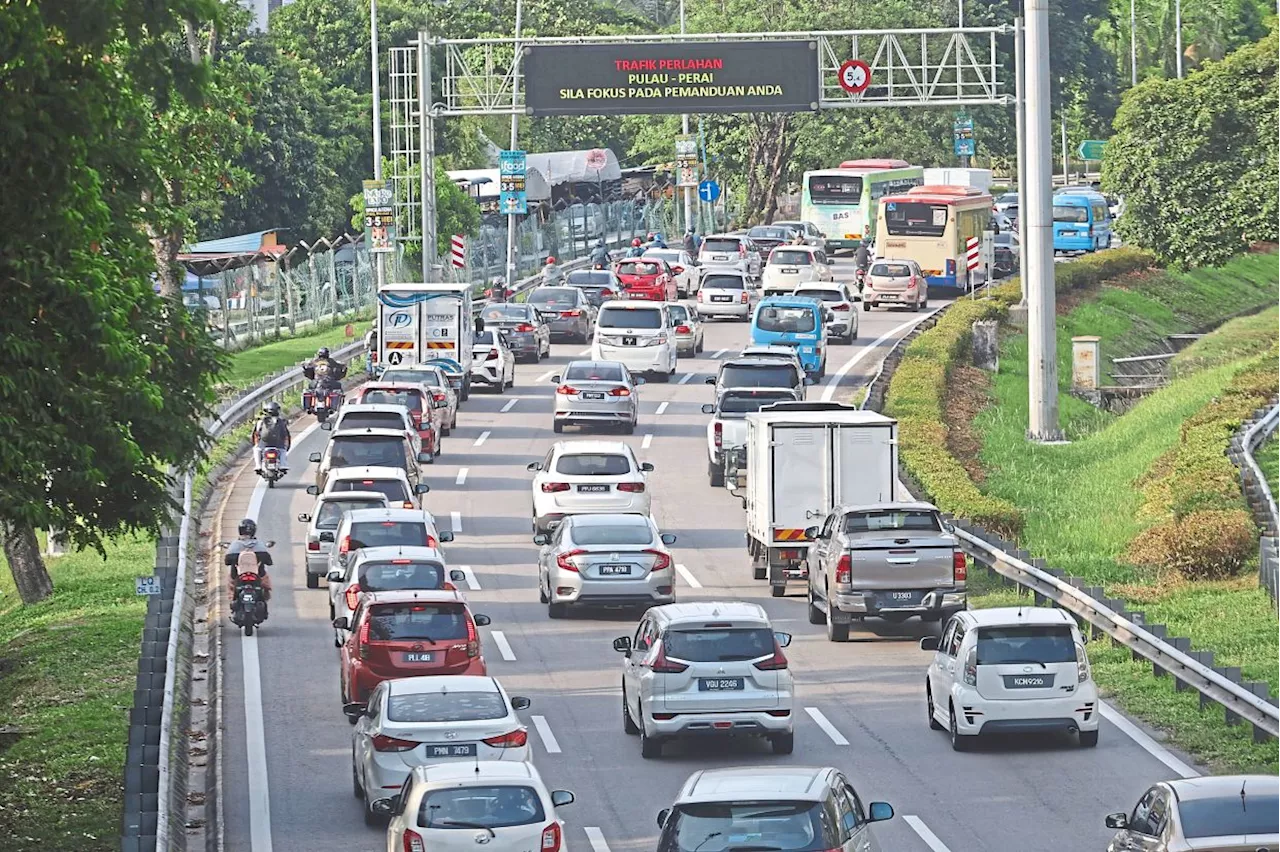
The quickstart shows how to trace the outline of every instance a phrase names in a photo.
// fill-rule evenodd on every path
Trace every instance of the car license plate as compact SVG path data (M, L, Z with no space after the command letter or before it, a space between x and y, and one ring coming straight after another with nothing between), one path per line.
M598 567L598 573L603 576L631 575L632 571L631 566L626 564L603 564Z
M699 691L740 691L744 689L744 678L700 678L698 684Z
M729 255L713 255L712 260L724 261L729 259Z
M710 299L714 302L719 302L726 303L732 301L732 297L727 295L712 295Z
M427 746L427 756L431 758L474 757L477 753L477 745L473 743L464 743L462 744L451 744L437 745L431 744Z
M581 484L577 486L578 493L608 493L612 486L605 484Z
M435 661L435 652L404 652L402 655L402 662L409 664L416 664L431 663Z
M917 604L922 598L925 592L921 590L907 590L905 591L893 591L880 593L879 597L881 606L886 607L891 607Z
M1008 689L1053 688L1055 677L1055 673L1035 673L1031 674L1003 675L1004 685Z
M638 346L638 341L636 336L622 336L622 344L625 346Z
M885 293L883 294L877 294L880 299L888 301L897 300L898 296L894 294Z
M798 268L781 268L780 272L784 274L798 274L799 271Z
M582 399L591 400L602 400L605 398L605 394L601 392L582 392L581 395Z

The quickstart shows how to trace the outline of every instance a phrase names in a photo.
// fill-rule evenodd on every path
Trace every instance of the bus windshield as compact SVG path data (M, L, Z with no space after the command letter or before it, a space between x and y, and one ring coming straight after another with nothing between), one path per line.
M945 231L948 219L948 205L913 202L890 202L885 205L885 227L891 236L915 236L942 237Z
M855 204L860 202L862 194L863 180L860 176L846 175L814 175L809 178L809 193L811 201L816 204Z

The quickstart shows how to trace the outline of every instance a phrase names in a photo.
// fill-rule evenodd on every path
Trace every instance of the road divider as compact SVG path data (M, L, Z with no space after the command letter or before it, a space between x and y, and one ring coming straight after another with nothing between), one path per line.
M682 564L676 564L675 569L680 578L684 580L686 584L695 589L701 589L702 585L687 567Z
M561 752L560 746L545 717L540 715L533 715L531 719L547 752L553 754L557 754Z
M835 727L820 710L814 707L804 707L805 711L832 741L836 746L848 746L849 742Z
M490 631L492 639L504 661L515 661L516 657L512 648L503 631L495 630Z

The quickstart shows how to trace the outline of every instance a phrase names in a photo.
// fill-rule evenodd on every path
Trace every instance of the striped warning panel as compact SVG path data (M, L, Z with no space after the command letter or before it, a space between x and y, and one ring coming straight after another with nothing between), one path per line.
M979 265L979 257L980 253L979 246L979 239L976 237L971 237L966 240L966 254L967 270L975 270Z
M804 529L774 529L774 541L805 541Z
M438 341L427 342L427 349L439 350L440 349L454 349L455 345L453 342L449 341L444 342Z
M415 348L414 342L410 341L386 341L385 345L387 349L396 350L410 350Z
M453 235L451 238L451 244L450 253L452 266L456 268L464 268L466 264L465 236L461 235Z

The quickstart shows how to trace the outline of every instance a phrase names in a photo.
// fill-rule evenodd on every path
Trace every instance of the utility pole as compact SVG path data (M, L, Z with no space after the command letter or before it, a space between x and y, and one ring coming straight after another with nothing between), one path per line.
M1136 61L1136 0L1130 0L1131 50L1131 85L1136 87L1138 80Z
M1015 21L1015 111L1017 162L1017 184L1019 195L1018 217L1019 221L1019 275L1022 292L1021 306L1025 308L1027 302L1026 291L1027 259L1026 242L1022 237L1024 220L1023 212L1026 199L1026 181L1025 168L1027 155L1025 134L1026 110L1024 86L1025 62L1025 31L1023 18L1019 17Z
M510 126L510 150L516 150L518 143L518 117L519 69L522 52L519 42L522 25L523 0L517 0L516 7L514 55L512 66L512 105L513 109ZM517 261L516 256L517 244L517 214L509 213L507 217L507 240L506 287L511 290L515 287L517 276ZM603 197L600 202L603 206Z
M1182 34L1181 0L1175 0L1175 41L1177 78L1182 80L1183 74L1183 57Z
M686 231L693 226L693 216L692 187L686 185L683 189L684 211L684 222ZM680 0L679 8L680 30L682 37L686 34L685 0ZM687 138L690 132L689 113L684 113L681 118L682 124L682 135Z
M430 282L437 257L437 225L434 163L435 153L434 122L430 112L433 100L429 41L431 36L424 30L419 32L418 71L419 126L422 149L420 160L420 191L422 199L422 283Z
M382 159L382 132L380 114L380 90L378 22L377 0L370 0L370 35L371 47L370 52L373 144L373 175L376 182L384 179ZM375 259L376 285L379 292L386 281L386 265L385 253L378 252ZM335 300L334 310L336 315L337 305Z
M1060 108L1061 141L1062 170L1064 188L1070 184L1069 174L1069 162L1066 119L1066 93L1065 89L1066 81L1065 77L1059 77L1061 101Z
M1058 427L1055 292L1052 220L1052 158L1050 92L1049 14L1048 0L1026 0L1027 37L1026 42L1027 145L1026 186L1020 188L1020 201L1028 263L1025 282L1028 306L1029 380L1029 413L1028 438L1040 441L1057 440L1060 436Z

